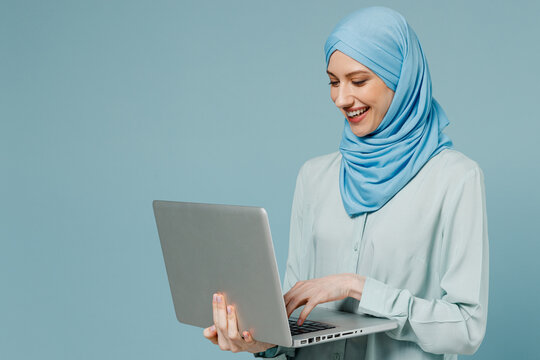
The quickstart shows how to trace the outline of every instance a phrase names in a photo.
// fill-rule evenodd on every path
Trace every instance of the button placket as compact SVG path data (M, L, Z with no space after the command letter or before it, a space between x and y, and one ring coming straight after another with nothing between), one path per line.
M354 273L358 273L359 265L359 259L360 261L364 246L364 236L365 228L367 220L367 212L358 219L357 225L359 228L357 235L355 239L354 247L353 247L355 255L354 269Z

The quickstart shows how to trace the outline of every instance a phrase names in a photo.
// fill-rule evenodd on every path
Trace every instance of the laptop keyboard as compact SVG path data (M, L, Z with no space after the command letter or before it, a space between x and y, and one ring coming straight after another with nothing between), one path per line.
M297 325L298 318L289 318L289 325L292 336L307 333L314 332L327 329L335 328L335 326L328 324L314 321L306 320L304 322L301 326Z

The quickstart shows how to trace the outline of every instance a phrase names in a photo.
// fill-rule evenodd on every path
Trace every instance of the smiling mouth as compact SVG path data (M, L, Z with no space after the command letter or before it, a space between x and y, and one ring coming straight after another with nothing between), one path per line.
M351 118L362 115L364 113L370 108L368 107L363 107L365 108L358 109L354 111L348 112L346 112L347 116Z
M365 116L365 115L370 108L371 107L364 107L364 108L353 110L355 111L346 111L346 115L349 121L356 122L358 122L362 120Z

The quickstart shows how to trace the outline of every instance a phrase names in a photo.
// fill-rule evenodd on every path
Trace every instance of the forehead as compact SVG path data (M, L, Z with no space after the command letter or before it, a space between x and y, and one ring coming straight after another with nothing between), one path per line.
M330 75L342 75L347 74L353 71L356 72L358 71L359 73L364 72L370 74L372 73L371 70L356 60L343 53L338 50L334 51L329 59L327 71Z

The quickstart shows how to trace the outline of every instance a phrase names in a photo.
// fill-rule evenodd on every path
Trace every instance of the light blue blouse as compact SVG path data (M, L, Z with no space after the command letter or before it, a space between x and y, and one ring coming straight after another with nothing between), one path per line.
M470 354L476 351L483 339L486 327L488 299L488 239L484 183L482 171L476 163L457 151L446 149L428 161L416 176L384 206L377 211L352 218L346 214L340 195L339 178L341 154L337 152L309 160L302 167L298 175L292 208L289 253L283 289L287 292L297 281L342 273L358 273L367 277L361 301L350 298L340 301L318 305L353 312L360 312L398 320L398 328L391 331L297 349L279 348L276 356L285 359L285 353L299 359L391 360L396 359L456 359L458 354Z

